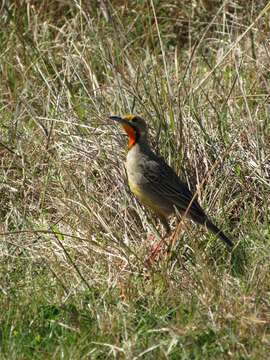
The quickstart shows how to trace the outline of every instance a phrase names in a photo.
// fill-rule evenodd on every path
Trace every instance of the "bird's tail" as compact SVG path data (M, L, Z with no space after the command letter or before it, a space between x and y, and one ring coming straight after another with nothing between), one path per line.
M232 241L216 226L208 219L205 222L206 227L214 234L218 236L227 246L230 249L228 250L232 250L232 249L234 245Z

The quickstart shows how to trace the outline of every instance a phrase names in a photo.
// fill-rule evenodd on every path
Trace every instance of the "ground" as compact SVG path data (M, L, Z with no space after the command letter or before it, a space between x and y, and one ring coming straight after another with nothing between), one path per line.
M131 1L35 1L3 2L0 14L0 92L1 110L0 133L0 217L1 295L0 359L267 359L270 348L270 224L270 156L269 87L270 66L269 19L270 3L266 1ZM184 219L179 226L177 219L171 218L172 229L177 229L176 241L167 253L147 268L144 261L163 230L155 217L135 200L128 188L124 164L127 147L124 132L108 120L108 115L121 115L132 112L143 116L150 128L151 143L156 152L163 156L193 191L197 190L200 203L212 219L236 243L233 252L229 254L223 243L205 229Z

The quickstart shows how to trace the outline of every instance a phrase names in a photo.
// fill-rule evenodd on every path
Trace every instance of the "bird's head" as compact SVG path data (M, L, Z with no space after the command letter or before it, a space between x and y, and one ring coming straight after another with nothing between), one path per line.
M138 116L134 115L126 115L122 117L118 116L110 116L109 119L113 120L121 124L128 136L129 141L128 142L128 149L131 149L136 143L141 142L147 142L147 125L145 121L145 120Z

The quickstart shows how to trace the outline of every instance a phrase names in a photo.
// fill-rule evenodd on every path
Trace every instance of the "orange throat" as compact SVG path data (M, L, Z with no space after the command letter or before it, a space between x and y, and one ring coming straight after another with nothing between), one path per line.
M126 125L123 125L123 127L126 132L128 136L128 148L129 150L135 145L136 141L136 133L134 129L130 126Z

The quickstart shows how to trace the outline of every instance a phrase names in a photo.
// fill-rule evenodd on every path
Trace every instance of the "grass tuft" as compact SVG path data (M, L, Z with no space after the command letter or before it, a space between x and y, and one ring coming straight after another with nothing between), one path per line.
M267 359L270 345L270 269L269 264L270 224L270 197L269 52L269 2L226 1L221 4L215 1L128 1L61 2L48 0L40 2L3 2L0 14L0 135L0 227L1 285L0 346L2 359L247 359ZM198 194L199 201L212 219L236 244L232 254L228 254L223 244L203 228L186 221L180 227L179 235L167 256L146 269L145 261L159 232L157 220L134 199L128 188L124 167L126 140L120 129L107 120L107 115L133 113L142 115L149 125L152 145ZM171 218L172 226L177 227L176 220Z

